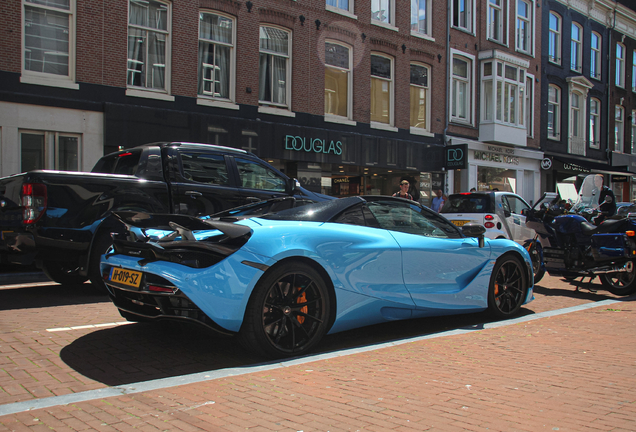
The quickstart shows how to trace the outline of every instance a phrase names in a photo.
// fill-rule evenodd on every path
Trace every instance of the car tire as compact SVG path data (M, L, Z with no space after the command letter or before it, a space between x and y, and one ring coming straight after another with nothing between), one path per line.
M545 269L542 268L542 250L538 249L541 247L536 243L530 248L531 241L526 241L523 246L528 251L531 258L533 270L533 275L534 285L541 281L545 274Z
M491 314L498 319L504 319L509 318L515 315L521 307L526 298L528 289L528 283L526 275L526 271L519 258L513 255L504 255L497 260L492 272L489 286L488 297L488 309Z
M88 278L77 273L72 272L67 269L62 262L52 261L46 261L42 263L42 270L49 279L62 285L76 285L83 284Z
M101 274L100 269L101 256L107 252L113 244L113 240L110 233L103 232L101 233L97 233L94 240L88 265L88 275L94 290L98 292L106 294L108 290Z
M636 264L631 260L628 264L629 271L625 272L615 273L601 274L600 277L601 282L604 288L611 293L617 296L627 296L636 292Z
M277 358L302 355L311 350L327 332L331 310L331 293L320 273L306 263L295 261L287 261L264 274L256 285L248 303L242 325L238 335L240 343L251 352L270 358Z

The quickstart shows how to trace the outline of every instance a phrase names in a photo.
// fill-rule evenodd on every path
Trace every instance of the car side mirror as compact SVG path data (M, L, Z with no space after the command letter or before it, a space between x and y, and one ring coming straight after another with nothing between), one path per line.
M482 248L484 247L484 235L487 229L483 225L475 223L468 223L462 226L462 233L467 237L474 238L478 238L479 242L479 247Z
M529 210L525 208L521 210L521 214L522 216L526 216L527 214L527 210Z
M505 217L509 217L511 216L511 212L508 210L504 210L504 215Z
M295 179L290 178L289 180L288 178L288 189L292 195L300 191L300 184L297 179L293 178Z

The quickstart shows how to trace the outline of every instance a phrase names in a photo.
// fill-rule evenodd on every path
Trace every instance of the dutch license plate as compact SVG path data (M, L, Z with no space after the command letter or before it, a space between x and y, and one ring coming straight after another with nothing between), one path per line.
M0 234L0 239L5 240L5 235L7 234L11 234L14 232L12 231L1 231Z
M141 282L142 274L141 272L125 269L112 267L110 272L109 279L110 281L134 287L139 287Z
M459 227L463 226L464 225L470 221L462 220L451 220L452 223Z

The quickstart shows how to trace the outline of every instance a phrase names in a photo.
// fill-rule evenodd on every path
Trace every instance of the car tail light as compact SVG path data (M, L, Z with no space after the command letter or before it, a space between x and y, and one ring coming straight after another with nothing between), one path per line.
M149 291L158 292L167 292L172 293L175 291L171 288L154 285L148 285L148 289Z
M484 224L485 228L492 228L496 225L492 222L487 222Z
M490 221L494 220L494 216L489 214L486 214L484 217L484 218L486 221Z
M21 202L23 209L23 224L33 224L42 217L47 207L47 190L46 185L38 183L26 183L22 185Z

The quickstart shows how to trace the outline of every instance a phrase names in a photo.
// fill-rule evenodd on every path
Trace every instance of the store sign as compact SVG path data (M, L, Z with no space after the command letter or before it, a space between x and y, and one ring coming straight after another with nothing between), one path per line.
M459 144L461 145L447 146L445 149L445 168L448 170L463 169L467 169L467 164L468 148L467 144Z
M515 154L515 149L493 146L487 146L488 151L474 150L474 159L478 161L482 161L493 162L512 165L519 165L519 158Z
M302 151L310 153L331 153L337 155L342 155L342 141L335 141L331 140L328 144L326 140L318 138L311 138L289 135L285 135L285 150Z
M620 183L627 182L629 181L629 177L625 175L612 175L611 178L611 182L614 183Z
M541 162L541 168L545 170L548 170L552 168L552 159L545 157Z

